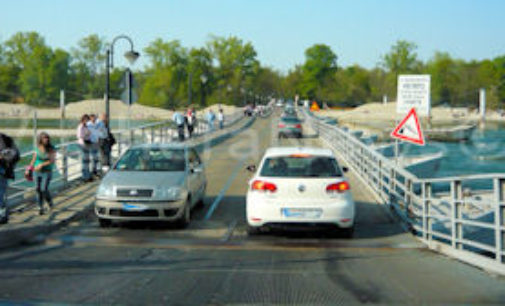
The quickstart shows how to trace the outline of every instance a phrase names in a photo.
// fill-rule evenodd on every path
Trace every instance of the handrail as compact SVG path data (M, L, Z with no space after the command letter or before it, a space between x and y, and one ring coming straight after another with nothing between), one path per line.
M327 124L306 110L302 111L321 138L330 146L334 148L337 153L357 174L366 184L381 202L391 207L415 232L415 236L430 247L469 263L500 274L505 274L505 174L501 173L464 175L439 178L419 178L415 175L360 141L357 137L337 126ZM435 184L449 184L449 192L440 192L433 188ZM479 189L470 184L476 181L487 183L488 189ZM480 199L474 199L472 195L479 195Z
M172 120L165 120L160 122L150 123L128 129L116 130L114 133L117 143L111 150L113 155L120 156L127 148L136 143L141 142L152 142L156 140L162 142L170 142L177 138L177 131ZM77 141L71 141L56 145L57 152L57 161L52 173L59 172L58 176L53 178L51 186L53 191L64 189L71 183L81 178L80 161L80 151L72 150L71 146L79 145ZM7 195L7 202L10 209L15 208L23 204L27 204L26 197L33 198L34 186L34 182L28 182L23 176L24 166L20 165L14 170L19 178L8 185L11 192ZM215 127L211 129L208 122L203 118L199 118L193 134L195 138L220 130ZM242 108L230 114L224 116L224 126L227 127L235 124L244 117ZM28 158L32 155L34 150L21 154L22 159Z

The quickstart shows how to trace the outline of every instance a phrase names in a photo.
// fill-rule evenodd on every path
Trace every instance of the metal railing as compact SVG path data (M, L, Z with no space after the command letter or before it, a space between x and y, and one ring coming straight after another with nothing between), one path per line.
M168 120L160 122L153 123L140 126L129 129L113 131L116 139L116 143L112 148L111 154L114 159L118 158L126 149L135 144L146 143L165 143L177 140L178 136L177 128L172 120ZM55 166L53 169L53 176L50 187L53 193L69 188L71 185L81 181L82 174L81 159L81 150L77 140L56 145L57 152ZM35 183L26 180L24 176L25 167L29 164L33 155L33 151L22 153L20 162L15 170L16 180L9 183L7 198L7 203L10 210L17 209L23 209L27 205L34 204L35 192ZM212 127L206 119L202 118L198 118L196 122L192 138L197 138L219 130L217 119ZM239 109L233 113L224 116L224 127L228 127L240 121L244 116L243 111ZM189 136L186 131L186 138Z
M362 142L350 132L336 126L325 123L315 117L311 113L304 111L305 116L323 141L337 152L340 156L370 188L377 200L390 206L410 228L417 237L431 248L482 268L496 273L505 274L505 173L470 175L452 177L421 179Z

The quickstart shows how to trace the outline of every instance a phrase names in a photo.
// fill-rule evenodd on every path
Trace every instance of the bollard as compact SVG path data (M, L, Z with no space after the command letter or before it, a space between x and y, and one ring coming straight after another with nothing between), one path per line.
M459 179L451 182L451 198L452 202L451 215L451 225L452 247L458 249L462 249L462 245L461 240L463 236L463 226L461 222L462 220L462 200L463 196L462 183Z
M155 138L154 140L155 136L154 127L152 127L150 128L151 132L151 142L150 142L151 144L155 142Z

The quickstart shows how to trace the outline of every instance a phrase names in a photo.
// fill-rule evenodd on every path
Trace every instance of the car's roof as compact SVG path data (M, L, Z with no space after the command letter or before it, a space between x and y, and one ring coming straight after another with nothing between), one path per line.
M273 147L268 149L265 153L265 157L284 156L296 154L305 154L317 156L323 156L334 157L333 153L330 149L314 147Z
M155 149L153 148L162 149L177 149L192 148L193 146L188 144L180 143L145 143L143 144L139 144L131 146L130 149Z

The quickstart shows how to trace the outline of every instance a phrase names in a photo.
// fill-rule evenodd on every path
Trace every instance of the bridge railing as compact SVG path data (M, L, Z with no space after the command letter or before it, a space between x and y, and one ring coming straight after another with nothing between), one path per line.
M378 200L390 206L420 239L431 248L496 273L505 274L505 174L501 173L438 178L421 179L395 163L394 159L389 159L361 141L350 132L333 125L325 123L305 111L306 118L322 139L340 155L343 159L371 189Z
M156 142L161 143L165 143L177 140L178 133L175 123L171 120L164 121L147 124L132 128L114 131L114 135L116 139L116 143L112 148L111 154L114 159L118 158L126 149L135 144ZM78 184L81 180L82 175L81 150L77 141L72 141L55 145L57 150L55 167L53 169L52 178L50 186L52 192L57 192L67 188L73 184ZM34 204L35 192L35 182L27 181L24 176L25 167L29 164L33 155L33 151L22 153L20 162L15 170L16 178L14 181L9 183L7 198L7 203L10 210L23 209ZM218 130L217 126L211 126L204 117L197 118L193 135L194 139L211 133ZM228 127L240 121L244 116L243 110L239 109L231 114L224 115L224 127ZM217 124L217 120L213 123Z

